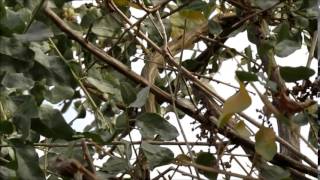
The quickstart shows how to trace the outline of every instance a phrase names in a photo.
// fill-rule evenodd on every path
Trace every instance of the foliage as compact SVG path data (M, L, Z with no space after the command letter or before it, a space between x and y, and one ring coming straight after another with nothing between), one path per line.
M272 115L281 115L288 119L288 129L297 126L311 125L308 138L310 146L317 147L316 137L319 129L317 125L315 105L313 101L319 88L319 80L312 79L315 71L308 67L277 66L275 57L287 57L294 59L290 55L307 45L311 58L316 56L317 45L313 41L317 25L317 2L313 0L297 0L291 1L269 0L227 1L203 0L171 0L167 1L151 0L138 1L130 0L97 1L93 3L84 3L78 7L73 7L71 0L46 1L42 0L0 0L0 179L55 179L59 177L76 179L82 176L86 179L120 177L129 177L133 179L142 179L142 175L136 172L138 166L153 172L160 166L177 164L175 156L176 152L164 145L186 145L189 152L183 152L183 156L190 162L187 166L196 166L196 172L191 175L215 179L219 177L230 178L230 176L242 177L240 173L230 173L223 170L231 167L232 158L226 158L225 154L233 152L232 144L242 148L249 157L263 157L258 159L245 158L256 166L252 170L258 172L259 176L268 179L278 178L285 179L290 176L290 169L304 173L303 168L308 166L304 164L298 167L273 157L281 153L277 150L275 129L263 125ZM221 100L214 92L207 80L212 80L212 73L219 73L220 67L224 61L237 61L238 65L235 74L240 86L235 93L226 100ZM263 86L266 97L257 91L266 107L256 107L262 114L263 123L259 122L258 130L251 131L248 124L253 122L241 112L251 106L252 96L247 89L257 84ZM199 129L200 133L194 136L208 144L208 152L198 151L192 148L189 140L174 142L185 136L183 129L188 127L183 120L178 120L184 116L194 120L194 127ZM228 40L242 32L246 32L249 40L252 44L240 52L223 44ZM92 167L94 154L98 154L100 159L105 158L101 167ZM141 75L136 74L136 62L145 65ZM141 136L141 142L131 141L132 133ZM191 51L187 58L178 57L183 50ZM292 89L284 87L280 82L297 84ZM87 124L84 129L77 128L73 125L79 122ZM62 20L63 24L49 14L48 8ZM200 41L205 42L205 50L200 50L198 46ZM147 15L142 17L136 17L137 10ZM127 20L131 21L137 18L137 22L131 25ZM173 124L175 117L179 122L177 126ZM215 170L208 172L203 166ZM88 123L91 114L95 119ZM280 167L281 162L290 168ZM70 112L75 113L75 117L70 118ZM234 60L240 57L242 62ZM257 47L256 51L250 48Z

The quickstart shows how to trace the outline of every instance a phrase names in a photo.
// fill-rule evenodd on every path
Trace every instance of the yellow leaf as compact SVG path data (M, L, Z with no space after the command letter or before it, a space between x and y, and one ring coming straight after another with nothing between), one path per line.
M247 91L244 86L243 82L239 82L240 86L239 92L238 92L230 97L226 100L223 107L221 116L219 118L218 123L218 127L223 127L235 113L237 113L241 112L247 108L251 105L251 99Z
M114 3L118 6L128 6L130 2L129 0L114 0Z
M182 35L184 30L182 29L186 28L186 31L190 31L194 29L199 27L200 25L206 21L205 17L204 16L200 11L188 10L183 10L178 13L176 13L170 16L170 21L172 25L171 37L173 38L177 38L181 36ZM186 21L186 27L184 27L185 25L185 19Z
M277 152L277 146L275 142L276 138L275 132L274 132L272 128L269 128L263 127L256 133L255 138L255 149L257 153L261 155L264 159L268 161L272 160L274 156Z
M245 124L244 121L240 121L235 125L235 129L238 134L243 137L248 138L249 138L251 134L250 133L248 129L247 129Z
M181 11L180 14L182 16L190 20L196 20L194 21L198 20L202 21L204 18L204 16L201 12L201 11L184 10L185 11Z

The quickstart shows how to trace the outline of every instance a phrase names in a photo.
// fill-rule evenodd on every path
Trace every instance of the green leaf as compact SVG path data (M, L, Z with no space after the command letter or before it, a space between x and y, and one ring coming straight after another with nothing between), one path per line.
M129 83L125 82L121 82L120 87L121 95L124 103L128 105L133 102L137 98L136 93L135 87L134 89Z
M80 134L82 135L86 138L90 138L91 139L95 142L99 144L103 144L102 145L106 144L112 140L113 138L113 136L108 132L104 130L98 129L100 130L98 130L94 132L84 132Z
M288 40L282 40L282 41L276 44L275 48L275 52L277 56L282 57L286 57L291 54L297 50L301 48L301 43L300 41Z
M293 12L292 14L294 18L295 26L297 26L299 28L308 28L309 24L309 22L308 18L305 17L299 14Z
M251 134L249 130L247 129L245 124L244 121L240 120L242 121L240 121L235 125L235 129L238 134L243 137L248 138L249 138Z
M33 87L34 83L35 82L31 79L25 76L24 74L20 73L6 73L4 77L1 82L1 84L8 88L13 88L25 90L26 89L31 89Z
M16 12L11 10L12 9L6 9L6 16L2 17L0 20L0 35L10 36L13 33L21 33L24 31L26 24L25 19L24 21L23 17L27 17L25 13L24 9L20 9L20 10ZM31 11L27 12L30 13L30 12Z
M257 38L256 34L259 33L257 27L256 29L256 25L252 24L249 24L247 28L247 36L249 41L254 44L257 44L259 40Z
M152 169L154 169L156 167L168 164L174 160L174 155L172 151L170 149L162 147L158 145L152 145L145 142L142 142L141 147L142 151L146 158L148 163L148 166Z
M236 71L236 75L239 80L242 81L258 81L258 79L257 75L249 72L241 71Z
M197 154L197 157L195 161L198 164L209 167L217 167L218 165L217 160L214 155L214 154L207 152L201 152ZM218 173L215 173L202 170L199 170L200 173L211 180L216 180L218 175Z
M205 1L199 0L195 1L193 1L183 8L183 9L197 11L201 11L207 7L208 5Z
M20 96L15 96L11 98L16 105L17 108L13 116L13 122L18 131L18 132L22 134L22 137L20 138L26 138L28 137L30 133L31 121L32 118L36 118L39 116L38 107L33 97L28 95L24 95Z
M130 107L134 107L139 108L143 106L146 102L149 96L150 87L148 87L150 86L146 87L142 89L138 92L136 100L129 105Z
M55 0L54 2L58 8L60 8L66 3L71 1L73 0Z
M167 121L157 114L155 113L145 113L137 117L137 122L136 122L140 132L142 134L143 138L149 139L153 139L155 135L159 135L162 140L172 140L178 136L179 134L176 128Z
M49 27L43 23L39 21L34 21L26 33L22 34L15 34L14 36L19 40L23 42L28 41L26 42L37 41L42 41L48 39L48 38L53 36L53 33Z
M88 76L87 81L94 86L100 91L106 93L114 94L117 90L110 84L106 82L90 77L89 78Z
M291 31L289 23L285 21L281 24L274 30L277 34L277 42L275 46L275 52L277 56L281 57L285 57L291 54L297 50L300 49L302 44L301 33L299 32L294 33Z
M278 0L258 0L254 1L256 5L260 7L262 9L267 9L271 7L280 1Z
M74 131L65 121L65 120L61 113L57 110L48 105L41 105L39 114L40 113L39 118L32 119L32 123L31 125L32 129L44 136L50 138L58 138L67 140L71 140L73 139Z
M30 50L22 43L13 38L9 38L3 37L0 36L0 51L1 57L0 55L1 60L0 62L1 64L6 62L13 66L14 67L20 67L20 69L25 71L29 69L34 64L33 59L34 53ZM24 66L22 67L18 66L20 65ZM6 57L7 56L11 57L10 58ZM0 68L2 68L1 65ZM2 55L7 55L5 56Z
M0 135L7 134L11 134L13 132L14 128L12 123L8 121L1 121L0 119Z
M319 127L318 123L314 120L313 120L311 121L310 122L310 127L308 136L308 140L311 145L315 148L319 147L318 146L318 137Z
M318 7L317 2L319 1L315 0L303 0L302 4L301 2L301 7L299 8L300 12L302 11L305 16L311 19L316 19L318 16Z
M0 19L1 19L6 16L6 10L4 2L3 1L5 0L0 0Z
M252 61L253 59L252 54L252 50L250 45L247 47L246 47L244 51L245 51L245 55L248 57L249 61Z
M305 67L302 66L296 67L282 66L284 67L280 67L280 74L283 79L287 82L293 82L301 80L307 79L316 73L315 72L313 69L312 69Z
M16 171L15 171L12 169L8 168L4 166L0 166L0 179L5 180L12 180L16 179Z
M230 97L226 100L222 109L222 113L219 118L218 123L218 127L223 127L230 119L235 113L237 113L241 112L247 108L251 105L251 99L249 95L242 82L239 82L240 86L239 92Z
M50 102L54 104L58 103L58 102L69 99L74 95L74 90L70 87L66 86L56 85L55 87L50 90L47 90L46 93L46 99Z
M157 44L157 45L162 46L163 44L163 40L162 35L160 35L158 30L160 26L160 23L157 21L153 20L151 21L149 17L148 19L147 19L143 21L143 25L142 30L145 32L147 32L149 38ZM171 24L169 20L167 19L163 19L162 22L165 27L166 34L169 35L171 34Z
M116 130L120 132L121 132L129 128L129 120L126 113L125 112L123 113L116 118L115 127Z
M78 84L72 75L69 68L65 62L60 58L57 56L53 56L45 54L48 50L46 46L31 42L33 43L30 44L30 48L35 54L34 60L38 63L39 66L35 66L30 72L34 77L34 79L38 79L40 80L43 78L47 79L50 83L50 85L55 84L52 81L58 84L63 85L74 87ZM44 68L44 70L41 69Z
M90 8L86 13L81 19L81 26L85 28L89 28L94 22L98 17L98 10L95 8Z
M34 147L30 145L26 145L16 140L10 140L14 147L17 163L18 168L17 169L17 175L18 179L43 180L45 179L45 177L42 170L40 169L39 164L39 160L36 152Z
M266 180L288 180L288 179L290 176L290 174L288 170L285 170L278 166L274 165L269 165L266 163L264 163L260 168L260 177L264 178Z
M222 32L222 28L219 23L215 21L213 19L209 21L208 24L209 32L215 35L218 35Z
M272 160L274 156L277 152L277 147L275 141L276 136L275 133L272 128L261 127L259 131L256 133L255 138L256 143L255 144L255 148L256 152L262 156L262 157L268 161Z
M200 62L193 59L189 59L187 60L186 60L182 62L182 66L183 66L188 70L194 72L199 69L199 67L203 66L204 64Z
M103 171L107 172L108 174L117 175L119 173L123 173L128 171L129 169L129 163L127 159L120 158L118 157L112 156L104 163L102 168L100 169Z
M201 24L205 22L206 20L204 16L201 11L196 11L187 9L183 9L185 10L182 10L177 13L175 13L169 17L169 19L172 25L171 37L173 38L177 38L183 35L184 30L185 28L186 32L193 30L196 28L198 28ZM185 20L186 22L186 28L185 25Z
M78 113L77 117L73 119L84 118L86 117L86 115L87 112L84 106L80 100L79 101L75 101L74 103L75 109Z
M113 37L119 32L121 27L117 21L110 15L107 15L100 19L99 19L93 23L92 29L91 29L93 33L94 33L99 36L108 37Z
M309 114L310 113L308 113L304 111L302 112L301 112L292 117L293 122L301 126L307 125L310 120L312 120L309 118L311 118Z

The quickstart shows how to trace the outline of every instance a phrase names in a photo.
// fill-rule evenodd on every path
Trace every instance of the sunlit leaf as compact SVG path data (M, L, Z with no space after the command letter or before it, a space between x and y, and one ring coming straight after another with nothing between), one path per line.
M186 28L186 32L187 31L190 31L202 24L205 20L204 15L200 12L202 11L185 10L183 11L181 11L170 16L170 21L172 25L171 37L173 38L177 38L182 35L184 30L182 29ZM186 20L186 24L185 23Z
M256 133L255 138L256 143L255 144L255 148L256 152L262 156L265 159L269 161L273 159L274 156L277 152L277 147L275 141L276 136L275 133L272 128L261 127L259 131Z
M185 154L180 154L176 156L175 159L176 163L178 163L180 165L185 165L186 162L192 162L191 158Z
M223 107L221 116L219 117L218 124L219 127L223 127L235 113L237 113L241 112L247 108L251 105L251 99L249 95L242 82L239 82L240 86L239 92L228 98L225 102Z
M235 129L237 133L243 137L248 138L249 138L251 134L248 129L247 129L245 124L244 121L240 121L235 125Z
M118 6L128 6L130 2L129 0L114 0L114 3Z

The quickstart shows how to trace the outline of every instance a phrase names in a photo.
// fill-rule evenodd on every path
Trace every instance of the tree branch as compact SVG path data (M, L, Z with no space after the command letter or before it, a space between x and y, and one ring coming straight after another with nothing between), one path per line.
M145 86L150 86L151 92L168 103L172 103L172 99L171 95L162 90L158 87L154 85L149 83L146 79L141 77L126 66L116 59L108 55L103 51L85 40L73 30L67 26L59 16L58 16L46 5L44 9L45 14L63 31L76 41L82 46L102 61L108 64L121 73L125 75L132 80ZM295 169L315 177L319 174L318 173L317 169L309 167L287 156L277 153L271 162L278 165L283 166L287 166ZM246 147L254 152L254 142L244 138L232 131L225 129L218 129L219 133L223 134L227 137L233 142L241 145ZM204 122L208 120L193 108L187 105L179 100L175 100L176 106L187 114L200 122ZM212 124L213 128L217 128L216 124Z

